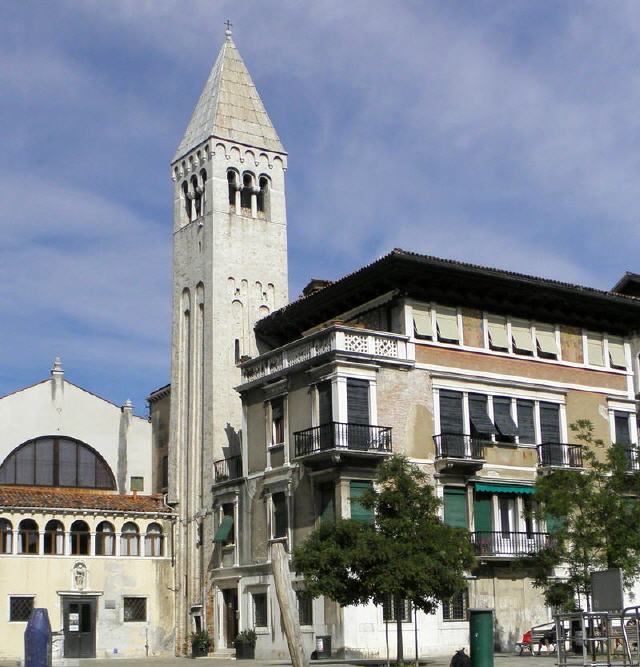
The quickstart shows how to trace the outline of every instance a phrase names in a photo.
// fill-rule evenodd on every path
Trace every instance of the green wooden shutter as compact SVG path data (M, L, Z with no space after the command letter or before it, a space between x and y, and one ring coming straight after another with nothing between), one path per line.
M631 440L629 426L629 417L628 413L616 411L614 412L615 440L616 444L627 445L631 444Z
M517 399L517 409L518 427L519 441L522 443L536 443L534 420L534 402L529 400Z
M319 425L330 423L333 419L332 412L332 388L330 382L324 382L318 385L319 413Z
M372 509L366 508L363 506L360 500L366 491L372 489L373 485L371 481L350 481L350 505L351 517L353 520L360 521L364 523L373 523L374 515Z
M542 402L540 404L540 422L542 443L561 443L559 408L557 404Z
M286 537L288 530L287 501L284 493L274 493L272 497L274 519L273 538L279 538Z
M476 493L474 499L474 522L475 532L490 532L493 530L492 511L492 498L490 494Z
M565 522L564 517L556 517L549 514L546 519L547 532L551 534L557 533L564 528Z
M444 492L444 522L448 525L455 527L467 528L466 505L466 491L464 488L450 487L445 487Z

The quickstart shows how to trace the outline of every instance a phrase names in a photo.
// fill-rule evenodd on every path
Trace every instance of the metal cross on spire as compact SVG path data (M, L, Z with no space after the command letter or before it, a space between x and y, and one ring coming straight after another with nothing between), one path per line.
M229 38L230 38L232 34L232 29L231 31L232 25L232 23L228 19L225 23L226 28L225 33L226 37Z

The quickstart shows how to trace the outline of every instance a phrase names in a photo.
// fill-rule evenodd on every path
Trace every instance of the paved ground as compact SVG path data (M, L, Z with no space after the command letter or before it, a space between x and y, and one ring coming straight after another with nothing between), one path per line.
M290 665L290 662L280 661L243 660L216 658L199 658L195 661L188 658L165 657L161 658L133 659L120 658L104 659L65 660L54 664L63 667L261 667ZM503 653L494 655L494 667L552 667L556 664L555 655L532 656L528 655L520 656L514 654ZM323 660L310 662L310 667L345 667L353 665L365 666L372 665L380 665L380 661L360 661L352 663L340 661L332 661ZM425 657L420 660L421 665L429 667L449 667L450 657ZM19 667L22 663L15 661L0 661L0 667ZM407 661L407 667L411 667L412 662Z

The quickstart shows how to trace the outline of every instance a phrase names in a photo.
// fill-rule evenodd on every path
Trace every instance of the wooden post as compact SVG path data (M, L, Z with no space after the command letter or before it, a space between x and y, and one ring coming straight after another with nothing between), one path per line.
M301 634L298 616L296 612L296 606L290 579L289 560L282 544L277 542L271 545L271 558L276 594L281 613L282 620L292 662L292 667L308 667L302 644L300 640Z

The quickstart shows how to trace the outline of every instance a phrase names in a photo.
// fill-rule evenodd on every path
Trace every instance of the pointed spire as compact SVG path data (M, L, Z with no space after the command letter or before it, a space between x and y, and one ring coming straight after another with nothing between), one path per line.
M177 161L189 152L212 137L280 153L286 153L274 128L248 71L232 39L231 24L227 21L226 37L195 108L183 138L172 161Z

